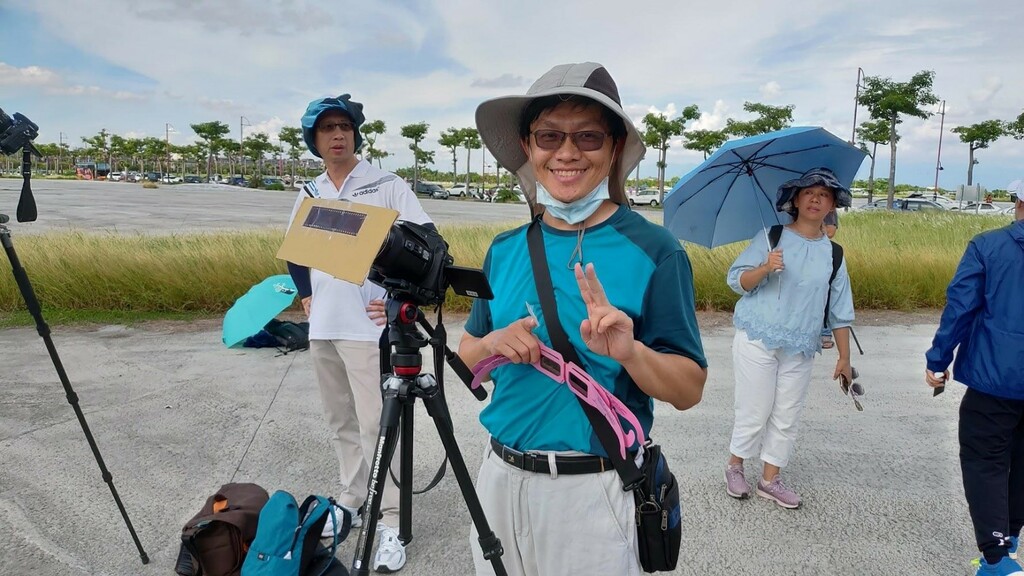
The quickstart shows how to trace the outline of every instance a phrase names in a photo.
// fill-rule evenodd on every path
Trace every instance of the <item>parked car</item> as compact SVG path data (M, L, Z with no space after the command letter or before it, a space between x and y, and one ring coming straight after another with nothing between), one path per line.
M468 196L470 197L477 196L478 191L477 187L472 185L468 187L463 183L459 183L452 186L448 189L449 196L461 197Z
M248 187L248 181L243 177L238 176L234 176L229 178L226 182L227 184L235 186Z
M648 205L654 207L659 205L659 189L642 189L629 195L628 198L630 205Z
M420 181L416 183L414 191L419 194L425 194L432 198L441 199L448 199L448 192L443 187L438 184L434 183Z
M292 185L293 186L298 189L302 188L306 183L310 182L310 180L304 179L306 178L296 177Z
M186 175L184 178L184 183L201 183L201 179L200 176L196 175Z
M933 210L942 211L947 209L943 205L936 201L919 198L906 198L902 199L894 200L894 209L905 211L922 211Z
M987 215L1000 215L1001 209L993 204L986 202L978 203L970 202L958 208L960 212L967 213L975 213Z
M108 180L113 181L120 181L124 178L121 172L112 172L107 176Z
M163 176L161 180L165 183L168 184L183 183L183 178L176 175L169 174Z

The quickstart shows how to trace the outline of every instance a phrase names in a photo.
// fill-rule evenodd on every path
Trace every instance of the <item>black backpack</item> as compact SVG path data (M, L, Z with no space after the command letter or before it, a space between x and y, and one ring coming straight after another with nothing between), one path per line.
M830 305L831 293L831 287L841 265L843 260L843 247L837 243L830 240L832 247L832 272L829 279L829 290L824 311L823 326L827 328ZM773 225L769 231L769 249L773 251L780 241L783 225Z
M277 348L285 354L292 351L305 350L309 349L309 322L294 322L271 319L261 331L245 340L243 346L256 348L271 347Z

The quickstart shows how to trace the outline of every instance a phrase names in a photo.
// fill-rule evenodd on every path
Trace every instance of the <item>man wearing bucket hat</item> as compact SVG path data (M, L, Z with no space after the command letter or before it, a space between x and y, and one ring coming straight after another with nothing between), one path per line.
M470 365L496 353L513 361L490 372L495 384L492 399L479 418L492 437L476 485L484 510L504 549L503 562L509 574L640 574L634 499L623 487L579 402L566 385L558 384L530 365L540 360L540 342L550 347L549 327L559 322L588 374L619 398L637 417L646 434L653 423L653 397L683 410L699 403L706 378L706 363L696 323L691 267L686 253L671 233L629 210L624 182L646 151L638 132L623 111L615 83L603 65L589 63L557 65L534 83L524 96L510 96L486 101L477 108L476 121L483 142L502 166L516 174L542 234L546 263L557 307L557 319L545 319L527 245L528 224L497 236L489 249L483 266L496 296L494 300L475 300L459 355ZM474 544L473 551L477 574L491 574L491 567Z
M384 306L385 290L367 281L361 286L337 279L322 271L287 263L310 321L310 351L326 418L333 434L333 441L340 465L341 490L337 497L337 503L353 517L353 528L362 524L357 511L366 499L369 470L379 432L382 405L378 341L386 320ZM355 156L363 141L358 129L364 120L362 105L345 95L311 101L301 120L303 138L311 153L323 159L327 169L300 191L291 215L291 222L305 197L347 200L398 210L400 219L422 224L433 225L414 194L402 179ZM374 562L376 571L391 572L402 569L406 560L405 548L398 538L398 489L389 478L385 485L378 528L379 543ZM324 536L331 536L335 527L329 518Z
M729 268L726 283L741 296L735 307L733 354L735 377L734 423L725 475L727 494L740 500L749 497L751 491L744 474L744 460L759 456L764 467L756 486L757 494L791 510L802 505L800 495L783 483L780 473L792 456L800 417L808 391L815 354L821 350L823 317L828 300L828 327L833 331L839 355L833 377L853 381L850 359L849 329L854 319L853 299L844 258L833 282L829 281L833 268L833 248L822 226L826 216L837 207L849 206L853 197L828 168L817 168L779 186L776 209L791 214L793 222L783 228L777 247L770 251L766 233L760 231Z
M954 378L967 386L959 410L959 441L963 486L981 557L976 575L1008 576L1024 574L1017 561L1020 532L1024 524L1024 350L1024 200L1018 193L1015 203L1015 221L1006 227L980 234L971 240L947 289L947 301L931 347L926 353L925 382L935 388L946 385L950 376L948 368L952 362Z

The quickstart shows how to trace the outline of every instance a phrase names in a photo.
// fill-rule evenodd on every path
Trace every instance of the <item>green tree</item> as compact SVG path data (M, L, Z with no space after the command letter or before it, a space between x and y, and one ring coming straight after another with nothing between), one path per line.
M464 139L463 134L463 129L451 127L441 133L438 143L449 150L452 156L453 180L457 180L457 156L458 150L462 145ZM467 171L468 173L468 164Z
M891 209L895 193L895 185L898 135L895 126L902 121L900 115L907 115L925 119L932 115L921 107L938 103L938 98L932 91L934 71L920 71L907 82L896 82L889 78L867 76L863 79L864 89L859 96L858 103L867 107L873 118L886 120L889 124L890 166L887 193L887 207Z
M372 163L375 159L378 164L378 168L381 168L381 160L391 154L376 147L377 138L386 133L386 123L382 120L375 120L370 122L365 122L361 128L362 133L367 146L366 159Z
M728 139L728 135L724 131L706 130L691 130L684 133L683 136L686 141L684 148L697 151L701 151L705 160L716 150L722 146Z
M461 131L462 141L462 146L465 147L467 155L466 166L466 176L465 181L467 195L470 190L469 186L470 182L471 150L477 150L482 148L482 143L477 128L466 128ZM482 180L480 189L482 192Z
M155 168L165 156L167 146L165 140L155 137L146 137L141 142L141 149L140 153L143 160L141 172L145 172L145 161L151 161ZM159 172L166 172L166 169L160 169Z
M211 121L202 123L190 124L190 126L197 136L202 140L204 148L207 154L207 162L206 175L209 180L211 174L211 167L215 154L216 142L221 139L226 135L230 133L230 127L225 123L218 121Z
M657 162L659 190L659 201L663 205L664 195L665 175L667 151L670 146L669 141L671 137L683 134L686 122L699 118L700 114L697 105L690 105L683 109L680 117L671 120L662 114L648 113L642 120L647 129L642 136L646 146L659 150L659 158Z
M1018 140L1024 139L1024 112L1022 112L1015 120L1009 121L1004 124L1007 134Z
M414 141L410 146L414 156L413 189L414 191L418 183L419 173L419 166L423 158L420 153L419 143L424 139L430 126L425 122L420 122L400 127L402 137L407 138ZM432 161L432 153L431 155L431 163Z
M267 134L260 132L256 132L248 137L243 141L241 153L244 157L253 161L255 172L249 187L259 187L262 183L263 161L265 155L273 150L274 145L269 142L269 138Z
M1006 134L1006 128L1003 122L999 120L989 120L967 126L960 126L953 128L951 132L958 134L961 141L969 146L969 163L967 175L967 186L973 185L973 169L976 162L974 155L976 150L986 148L997 139Z
M116 162L121 159L123 165L129 157L128 140L120 135L115 134L110 136L110 158L111 156L110 168L112 172L117 170Z
M781 106L775 106L752 102L745 102L743 107L746 112L759 115L755 120L741 121L730 119L726 121L725 133L741 137L747 137L783 129L789 126L792 120L793 105Z
M110 152L109 133L106 129L102 129L97 135L90 137L82 137L81 139L87 146L88 153L96 159L103 159L110 163Z
M867 182L868 198L869 205L873 200L874 190L874 174L878 144L888 144L888 140L890 136L889 125L884 119L874 119L868 121L862 122L856 130L856 134L860 144L861 149L865 151L871 160L870 165L869 177ZM868 150L867 143L871 143L871 151Z
M291 176L292 186L294 189L295 173L295 166L304 149L304 144L301 129L297 127L285 126L280 130L278 136L280 141L288 145L288 156L291 162Z

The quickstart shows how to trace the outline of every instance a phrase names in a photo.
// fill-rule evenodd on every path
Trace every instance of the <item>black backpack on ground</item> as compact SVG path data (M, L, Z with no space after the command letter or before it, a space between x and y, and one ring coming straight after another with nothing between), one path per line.
M245 340L243 346L256 348L269 347L275 347L285 353L302 350L307 350L309 346L309 322L294 322L271 319L261 331Z

